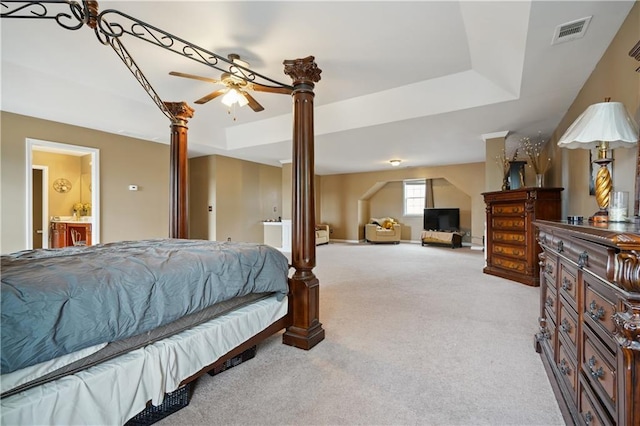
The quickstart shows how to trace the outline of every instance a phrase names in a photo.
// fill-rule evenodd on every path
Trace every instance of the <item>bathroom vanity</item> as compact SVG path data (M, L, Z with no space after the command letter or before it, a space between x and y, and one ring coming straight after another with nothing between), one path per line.
M87 242L82 245L91 245L92 224L90 220L67 220L62 219L58 220L50 221L50 230L49 235L50 241L49 248L60 248L74 245L72 234L75 230L78 234L79 238L76 238L76 241L82 241Z

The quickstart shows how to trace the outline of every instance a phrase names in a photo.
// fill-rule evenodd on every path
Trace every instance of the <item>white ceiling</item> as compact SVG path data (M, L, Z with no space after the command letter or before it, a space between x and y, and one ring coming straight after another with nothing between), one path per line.
M292 81L283 72L283 60L314 56L322 75L315 89L315 147L317 175L390 169L389 159L402 159L401 167L431 166L485 161L484 135L509 130L511 144L523 136L548 135L554 130L615 35L634 2L630 1L411 1L320 1L275 2L267 1L101 1L100 10L115 8L222 56L235 52L250 63L251 69L288 85ZM169 144L169 122L109 46L102 46L88 27L69 32L50 20L1 19L2 52L1 103L2 110ZM253 92L266 111L255 113L246 106L230 114L218 98L199 106L192 102L222 86L168 75L170 70L218 78L221 72L136 39L122 38L125 45L163 101L187 101L195 110L188 132L190 156L218 154L277 166L291 158L291 97L286 95ZM556 26L592 15L585 37L553 46L551 42Z

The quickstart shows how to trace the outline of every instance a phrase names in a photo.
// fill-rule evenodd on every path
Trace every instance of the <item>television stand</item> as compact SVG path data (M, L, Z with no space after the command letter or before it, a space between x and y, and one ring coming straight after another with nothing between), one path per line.
M453 249L462 247L462 236L463 234L457 231L425 231L427 230L421 232L421 246L430 245L449 246Z

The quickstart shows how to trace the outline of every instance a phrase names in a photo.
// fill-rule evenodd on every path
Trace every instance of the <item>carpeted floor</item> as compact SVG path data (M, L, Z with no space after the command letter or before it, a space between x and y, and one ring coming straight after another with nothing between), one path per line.
M326 331L326 339L308 352L281 344L281 334L273 336L260 345L255 358L217 376L204 376L196 382L189 406L158 423L169 425L564 425L563 421L539 356L533 349L533 336L536 332L539 307L539 289L483 274L483 253L465 248L423 247L418 244L381 245L333 243L317 247L317 266L314 270L320 281L320 318Z

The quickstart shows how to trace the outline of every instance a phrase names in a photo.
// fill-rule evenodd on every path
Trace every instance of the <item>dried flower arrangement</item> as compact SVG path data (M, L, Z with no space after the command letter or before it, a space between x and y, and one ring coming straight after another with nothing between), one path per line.
M542 151L546 142L539 132L537 140L533 140L529 137L523 137L520 141L520 145L526 156L530 165L536 174L543 174L547 171L551 164L551 158L547 157L542 158Z
M501 155L496 156L496 163L503 173L503 175L506 179L508 177L510 170L510 166L511 162L516 161L518 153L518 149L516 149L510 160L503 148Z

